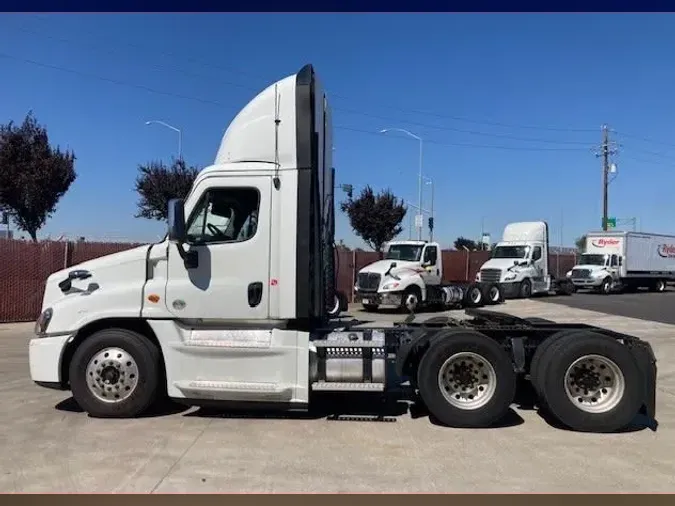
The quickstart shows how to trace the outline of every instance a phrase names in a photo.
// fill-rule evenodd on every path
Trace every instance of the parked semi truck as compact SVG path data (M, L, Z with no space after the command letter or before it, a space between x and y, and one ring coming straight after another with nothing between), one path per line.
M263 90L239 112L225 132L213 164L200 172L186 200L171 200L168 209L168 233L163 241L95 259L49 276L29 352L30 376L40 386L71 390L75 401L94 417L136 417L165 396L188 405L214 404L229 407L307 409L317 397L338 393L342 403L352 392L384 395L408 381L420 406L448 426L485 427L504 417L514 400L519 377L530 378L542 407L561 423L579 431L609 431L627 425L640 410L654 418L656 363L650 344L637 338L586 325L522 319L482 309L470 309L466 320L439 318L423 323L407 321L392 327L370 328L328 320L328 301L334 300L333 245L334 181L331 110L313 66L309 65ZM227 228L218 227L215 217L229 217Z
M608 231L587 234L584 252L567 276L577 288L587 288L603 294L647 288L652 291L661 292L666 290L668 282L675 281L675 236L625 231Z
M574 285L561 275L559 280L550 270L549 232L548 225L545 221L511 223L506 226L503 232L502 240L493 248L491 258L482 265L476 276L476 281L491 283L499 283L505 298L527 298L534 294L547 294L551 292L562 295L568 295L574 292Z
M455 306L478 307L489 304L497 304L502 300L499 285L495 283L443 283L443 263L440 245L434 242L408 240L410 241L391 241L385 249L383 259L365 266L358 272L355 287L356 299L360 301L365 311L375 311L380 307L403 308L412 312L423 306L435 306L446 308Z

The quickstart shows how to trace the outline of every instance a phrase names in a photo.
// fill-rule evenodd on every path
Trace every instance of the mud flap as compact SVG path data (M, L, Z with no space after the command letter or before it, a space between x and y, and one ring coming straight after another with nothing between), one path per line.
M631 351L636 360L644 378L644 396L643 405L639 413L648 418L648 426L652 431L656 431L658 427L658 422L656 419L656 388L657 372L656 359L651 346L646 341L633 341L630 345Z

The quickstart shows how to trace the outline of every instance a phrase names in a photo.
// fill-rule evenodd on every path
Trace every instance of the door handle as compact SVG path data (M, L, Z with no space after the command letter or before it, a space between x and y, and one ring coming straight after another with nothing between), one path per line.
M262 297L263 289L263 282L253 282L248 285L248 302L250 307L255 307L259 305L261 301Z

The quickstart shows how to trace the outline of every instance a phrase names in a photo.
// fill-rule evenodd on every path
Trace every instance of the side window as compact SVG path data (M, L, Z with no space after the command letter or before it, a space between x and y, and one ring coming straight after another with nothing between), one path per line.
M257 220L259 211L260 197L258 190L254 188L211 188L202 197L188 220L187 230L188 242L195 244L202 244L228 242L243 242L253 237L257 229Z
M424 262L426 263L430 263L435 266L437 259L437 248L434 246L429 246L425 249L424 258Z
M622 256L619 256L618 259L618 265L621 266L622 266Z
M611 258L611 266L614 267L618 265L618 260L617 255L612 255Z
M536 261L542 258L542 251L541 247L538 246L534 248L532 256L532 260L535 261Z

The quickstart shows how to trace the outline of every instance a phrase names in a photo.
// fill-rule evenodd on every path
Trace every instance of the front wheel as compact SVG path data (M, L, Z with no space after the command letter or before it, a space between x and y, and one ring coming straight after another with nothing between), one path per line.
M401 303L402 305L402 309L412 313L416 311L420 304L421 300L421 293L420 289L416 286L411 286L407 288L403 294Z
M606 277L603 281L600 287L600 293L604 295L607 295L611 293L612 287L612 280L610 277Z
M526 279L521 282L519 292L519 297L522 298L528 298L531 296L532 292L532 287L530 279Z
M666 281L662 280L656 280L654 284L654 291L657 292L661 293L666 291L667 285Z
M125 329L104 329L90 336L76 349L69 367L69 376L73 397L83 410L95 417L108 418L127 418L137 416L143 412L156 400L159 389L161 363L159 350L142 335Z
M447 426L471 428L488 427L505 417L515 396L516 386L516 377L510 358L498 344L484 335L473 331L455 331L439 337L423 356L417 371L417 382L420 395L430 413Z

